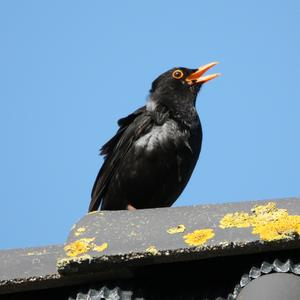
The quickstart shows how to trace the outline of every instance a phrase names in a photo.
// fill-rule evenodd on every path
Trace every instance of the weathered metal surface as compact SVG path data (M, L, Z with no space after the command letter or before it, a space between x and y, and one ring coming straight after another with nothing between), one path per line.
M290 198L288 199L207 205L184 207L154 209L131 211L101 211L88 214L75 224L68 238L65 250L65 258L58 261L58 271L63 274L90 271L121 266L128 266L199 259L211 257L262 252L272 250L290 249L300 247L300 241L298 237L300 226L300 198Z
M206 271L211 268L215 269L213 261L218 266L226 264L232 266L232 261L239 261L238 266L248 263L248 259L251 255L244 261L244 254L258 255L260 253L281 250L280 254L300 248L300 241L298 237L300 229L300 198L277 200L221 204L131 211L101 211L86 215L73 227L65 245L50 246L35 248L7 250L0 251L0 294L32 291L36 289L44 290L53 287L62 287L67 292L67 286L82 285L95 281L100 282L107 280L125 279L135 281L137 270L148 273L146 268L157 266L156 278L162 267L161 263L170 263L168 267L177 266L181 262L186 261L180 268L187 267L181 272L185 275L192 266L197 266L197 270ZM220 256L230 256L226 260L218 261ZM237 276L241 276L241 270L236 269ZM216 277L213 272L210 280ZM226 284L227 290L231 284ZM264 258L269 254L265 253Z
M62 255L63 251L63 245L54 245L52 246L43 247L27 248L20 249L4 250L0 251L0 260L1 264L0 273L0 283L6 280L10 280L12 278L29 278L38 277L47 275L51 275L58 274L56 268L56 261L58 257Z
M96 274L92 273L88 274L82 274L79 272L67 277L60 275L57 270L57 261L66 255L62 245L54 245L52 246L18 249L4 250L0 251L0 294L14 293L24 291L31 291L37 289L45 289L80 284L94 280L98 280L120 278L125 278L129 276L127 272L122 267L117 270L106 270L103 272L100 271Z
M57 281L60 277L56 268L56 261L63 253L63 246L59 245L52 246L20 249L4 250L0 251L0 294L3 290L8 291L11 286L13 290L15 286L22 286L31 285L29 286L40 285L40 281Z

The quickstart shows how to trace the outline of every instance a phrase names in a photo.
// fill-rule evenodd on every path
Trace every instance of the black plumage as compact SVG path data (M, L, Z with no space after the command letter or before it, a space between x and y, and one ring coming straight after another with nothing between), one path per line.
M101 149L101 153L104 157L104 162L94 183L89 211L97 210L101 204L101 210L119 210L131 208L139 209L171 206L183 191L193 171L200 153L202 140L202 133L201 124L195 107L196 97L203 83L217 76L218 74L202 76L207 70L217 63L210 63L196 70L184 68L174 68L160 75L152 84L147 104L126 117L118 120L119 130Z

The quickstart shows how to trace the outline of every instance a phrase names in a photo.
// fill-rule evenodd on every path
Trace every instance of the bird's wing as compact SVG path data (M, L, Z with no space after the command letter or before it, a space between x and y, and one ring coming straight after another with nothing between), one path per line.
M91 195L91 201L89 207L89 212L93 211L98 209L102 200L106 188L110 180L115 173L124 157L132 145L133 141L141 134L146 132L150 130L152 121L150 116L143 118L136 118L142 114L145 114L146 110L145 106L137 110L133 113L124 118L120 119L118 122L119 127L120 127L114 137L111 138L107 143L103 145L100 151L100 155L104 155L104 162L98 174L93 187Z

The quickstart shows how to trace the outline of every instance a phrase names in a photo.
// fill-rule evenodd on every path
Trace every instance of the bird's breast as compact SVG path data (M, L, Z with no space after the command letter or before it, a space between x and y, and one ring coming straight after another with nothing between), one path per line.
M138 138L135 142L135 147L138 149L143 149L147 151L152 151L158 148L166 146L171 143L176 145L178 143L183 142L187 139L188 133L181 130L176 122L172 120L169 120L160 126L154 126L149 132L142 136Z

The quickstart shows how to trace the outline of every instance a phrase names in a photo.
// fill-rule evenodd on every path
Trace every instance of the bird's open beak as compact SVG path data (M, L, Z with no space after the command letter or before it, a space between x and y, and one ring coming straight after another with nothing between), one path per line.
M195 72L192 73L185 79L188 84L192 85L204 83L219 76L221 74L217 73L213 74L204 76L202 76L205 72L217 64L219 63L217 62L212 62L201 67Z

